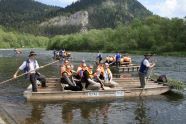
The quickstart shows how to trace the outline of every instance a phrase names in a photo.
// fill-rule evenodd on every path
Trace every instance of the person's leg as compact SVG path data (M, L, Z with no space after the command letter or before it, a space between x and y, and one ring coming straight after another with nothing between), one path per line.
M37 92L37 90L36 79L35 74L30 74L30 81L32 85L32 90L33 92Z
M145 80L146 82L145 77L145 75L141 73L139 73L139 76L141 87L142 88L146 87L145 86Z
M115 87L119 85L117 82L111 81L110 80L110 85L111 83L112 87Z
M76 85L73 81L72 83L72 78L71 80L68 76L64 75L64 77L63 77L65 81L66 82L71 86L76 86Z
M98 83L90 79L88 79L89 83L88 87L86 88L89 90L99 90L101 87L100 83Z
M87 90L99 90L101 88L100 84L96 83L98 84L89 84L87 88Z

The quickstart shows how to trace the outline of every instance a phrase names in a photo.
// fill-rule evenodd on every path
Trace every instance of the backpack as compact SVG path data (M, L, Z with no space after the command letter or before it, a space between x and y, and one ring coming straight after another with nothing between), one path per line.
M161 82L166 83L167 82L167 78L166 75L160 75L157 80L157 82Z

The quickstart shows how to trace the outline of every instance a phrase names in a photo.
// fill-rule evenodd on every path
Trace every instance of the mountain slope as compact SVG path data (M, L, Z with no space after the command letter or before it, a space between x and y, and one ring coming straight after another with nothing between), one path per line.
M56 7L54 7L43 4L40 3L33 0L0 0L0 24L5 26L8 27L20 28L25 25L40 22L38 21L43 21L46 17L46 16L49 12L54 11L60 8Z
M152 13L146 9L143 5L136 0L80 0L67 7L62 11L74 13L81 10L85 10L88 11L89 15L89 26L93 28L105 28L110 27L112 28L116 26L120 23L127 23L136 18L142 19L148 16L152 15Z
M85 29L89 29L96 28L96 29L103 28L115 28L119 24L123 24L130 23L134 19L138 18L139 19L143 19L148 16L153 14L149 11L141 4L136 0L80 0L64 8L55 7L42 4L33 0L0 0L0 25L13 28L22 32L26 32L30 33L51 35L62 34L73 33L83 29L80 22L78 25L71 25L71 23L66 23L67 25L59 25L64 24L63 22L70 20L70 22L80 21L85 19L87 23ZM74 15L78 15L79 12L88 13L87 16L77 17L73 20ZM37 26L42 24L46 24L47 25ZM55 25L51 24L55 22Z

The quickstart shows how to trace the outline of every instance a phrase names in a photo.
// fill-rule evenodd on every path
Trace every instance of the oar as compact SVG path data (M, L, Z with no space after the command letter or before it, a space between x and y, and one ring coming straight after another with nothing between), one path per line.
M3 84L18 78L23 76L32 72L40 69L46 67L55 63L59 61L60 60L57 60L51 63L49 63L45 65L41 66L38 68L34 70L18 75L16 78L11 78L7 80L0 82L0 84Z

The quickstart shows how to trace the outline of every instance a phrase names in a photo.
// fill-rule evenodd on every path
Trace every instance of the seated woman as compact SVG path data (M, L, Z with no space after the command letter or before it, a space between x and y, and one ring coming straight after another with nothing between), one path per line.
M80 91L82 90L82 86L81 83L76 83L73 78L71 65L66 65L66 69L65 67L61 68L61 77L62 75L61 79L61 83L66 83L69 85L64 87L65 90Z
M83 64L82 71L83 69L83 73L82 82L85 82L86 85L85 86L86 89L89 90L99 90L101 86L100 84L96 82L92 79L93 77L93 71L92 73L93 66L89 66L87 69L86 64Z
M104 76L104 84L105 86L114 87L118 86L118 83L114 82L112 79L112 73L109 68L109 64L107 63L105 63Z

